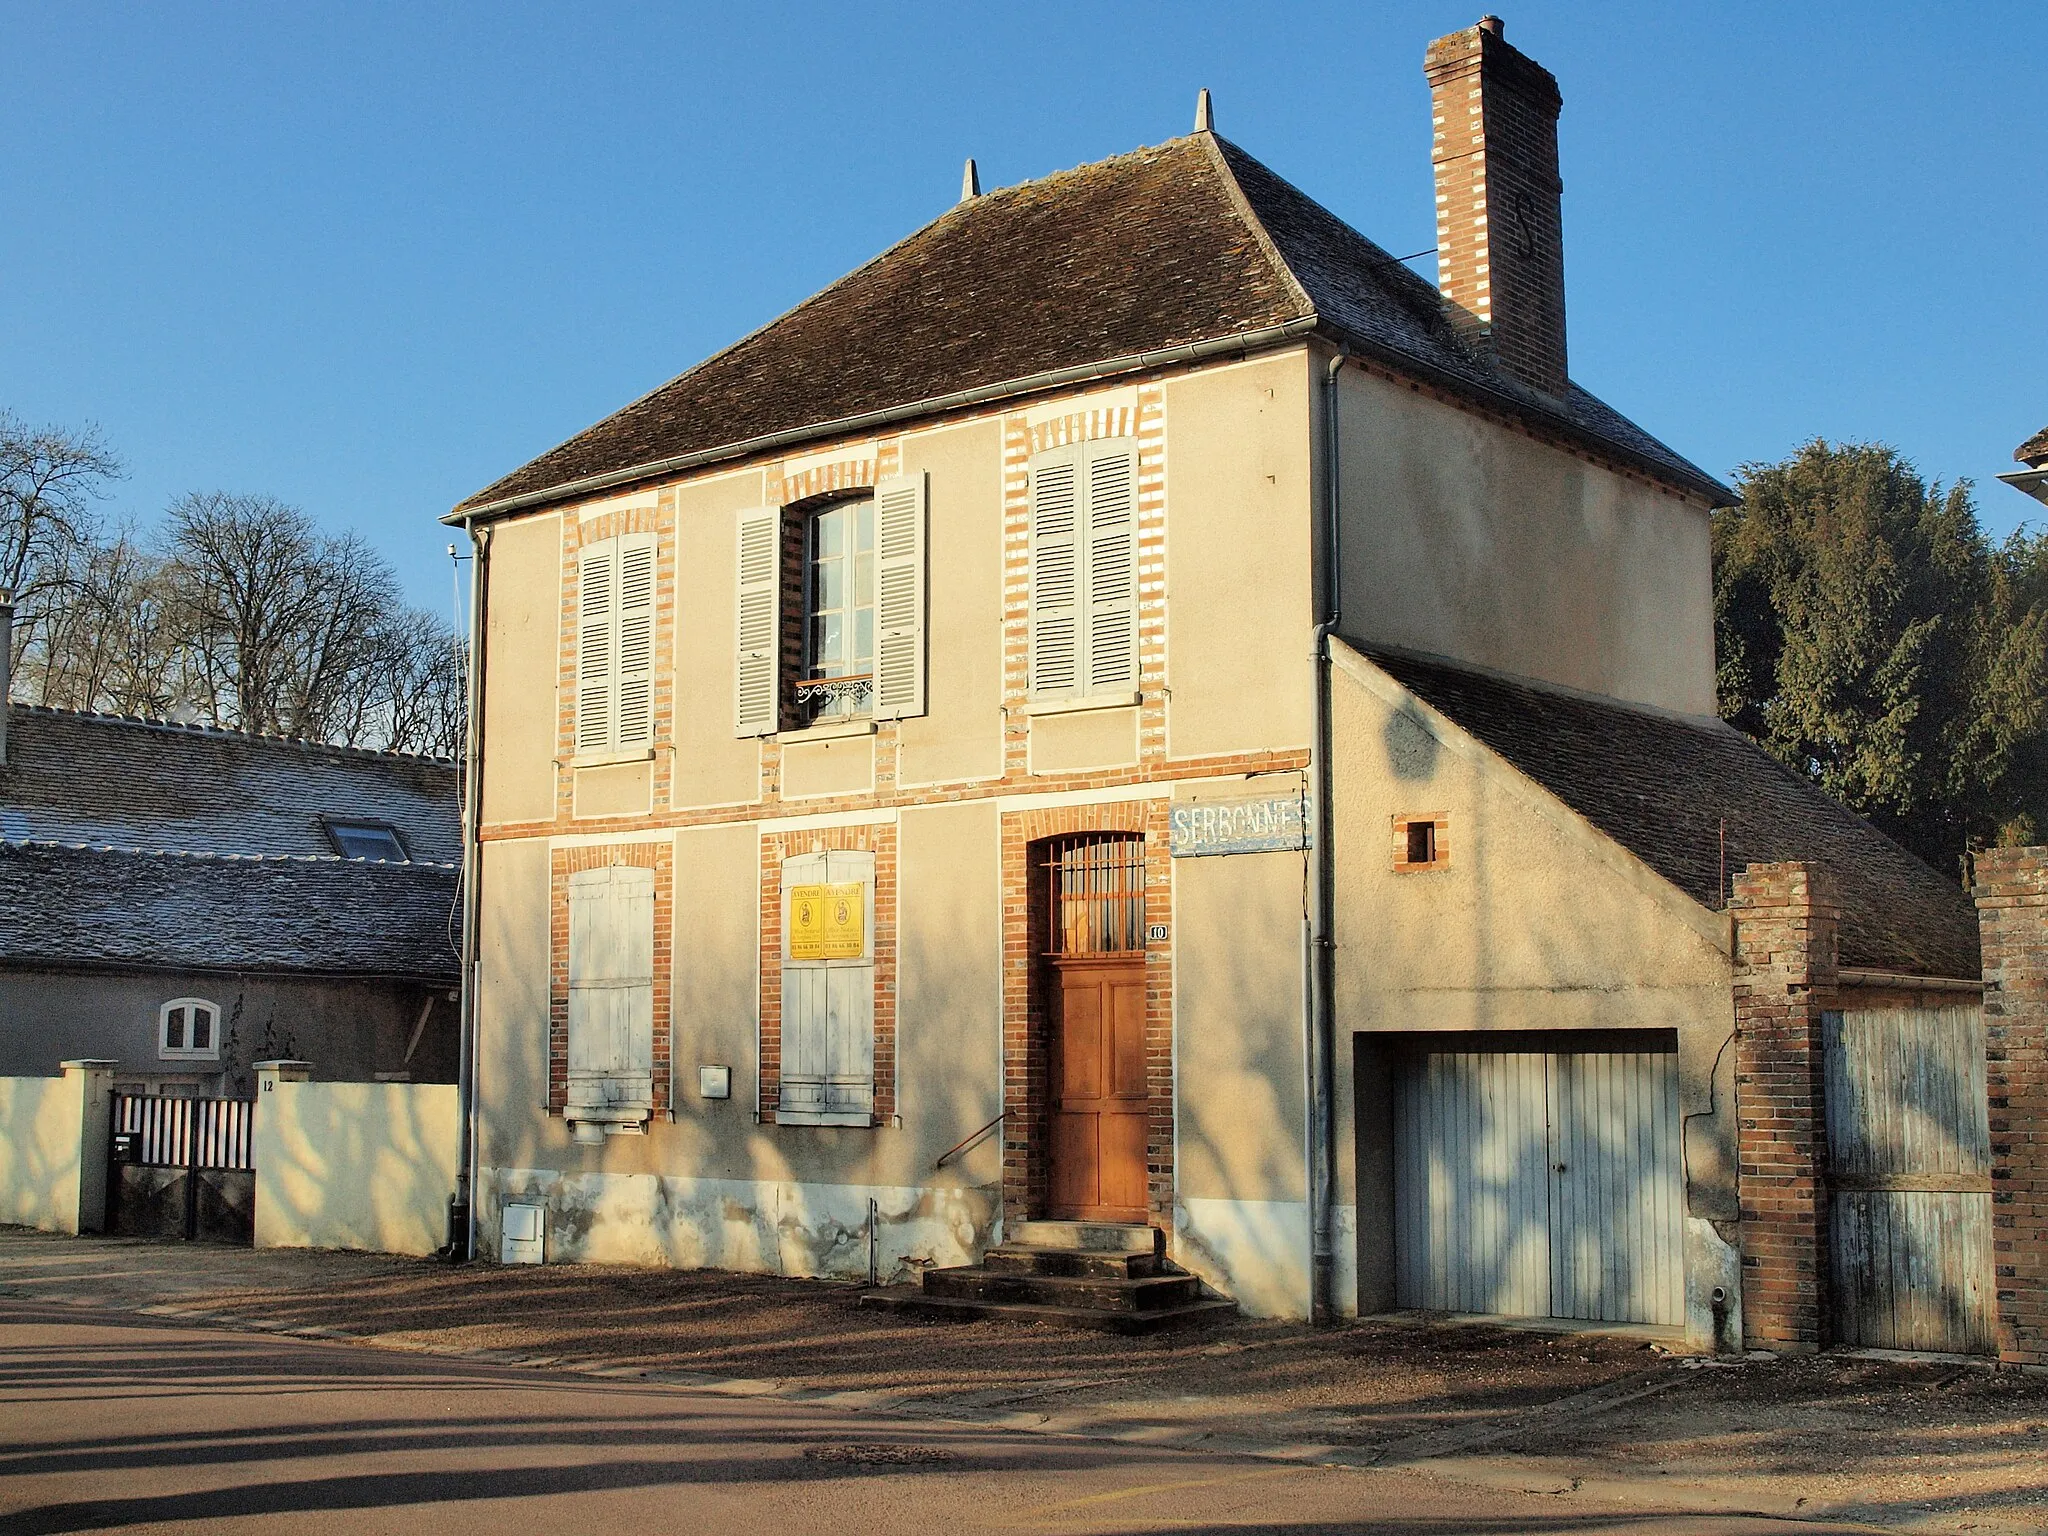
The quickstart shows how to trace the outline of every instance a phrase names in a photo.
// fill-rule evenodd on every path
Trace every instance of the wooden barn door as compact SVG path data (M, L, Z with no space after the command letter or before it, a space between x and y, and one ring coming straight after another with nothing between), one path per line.
M1102 1221L1141 1222L1148 1219L1149 1078L1146 1045L1146 984L1143 939L1143 842L1137 838L1072 839L1052 846L1048 854L1053 950L1046 958L1050 1071L1048 1216Z
M1865 1347L1987 1354L1995 1350L1988 1114L1981 1009L1973 1003L1949 1007L1851 1010L1824 1016L1832 1300L1836 1340Z

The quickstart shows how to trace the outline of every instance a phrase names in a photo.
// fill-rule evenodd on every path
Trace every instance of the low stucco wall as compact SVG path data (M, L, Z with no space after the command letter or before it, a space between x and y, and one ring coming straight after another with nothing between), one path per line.
M254 1142L256 1171L255 1246L341 1248L428 1255L446 1243L448 1206L457 1175L459 1090L452 1084L265 1082L257 1105Z
M0 1222L67 1234L102 1230L104 1222L110 1073L102 1069L68 1067L62 1077L0 1077Z

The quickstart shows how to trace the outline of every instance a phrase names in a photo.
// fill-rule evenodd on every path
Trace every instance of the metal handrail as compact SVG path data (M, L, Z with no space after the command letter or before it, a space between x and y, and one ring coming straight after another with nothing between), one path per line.
M934 1167L935 1171L944 1166L948 1160L973 1146L1006 1117L1007 1109L937 1158Z

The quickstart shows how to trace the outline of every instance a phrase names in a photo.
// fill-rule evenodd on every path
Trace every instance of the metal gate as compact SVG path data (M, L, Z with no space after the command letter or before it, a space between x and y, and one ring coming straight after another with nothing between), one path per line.
M253 1242L253 1100L117 1094L113 1097L109 1157L107 1231L120 1234L240 1243Z
M1671 1052L1455 1052L1430 1050L1406 1063L1395 1083L1396 1295L1400 1305L1447 1311L1674 1324L1683 1323L1683 1190L1680 1158L1677 1057Z
M1963 1006L1846 1011L1824 1015L1832 1311L1837 1341L1859 1346L1963 1353L1994 1352L1990 1153L1981 1008Z

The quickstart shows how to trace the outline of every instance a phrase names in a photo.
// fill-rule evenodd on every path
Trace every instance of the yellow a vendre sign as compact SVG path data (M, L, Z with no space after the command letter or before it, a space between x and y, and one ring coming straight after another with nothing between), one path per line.
M862 959L865 955L865 883L856 882L791 886L786 907L790 959L798 960Z

